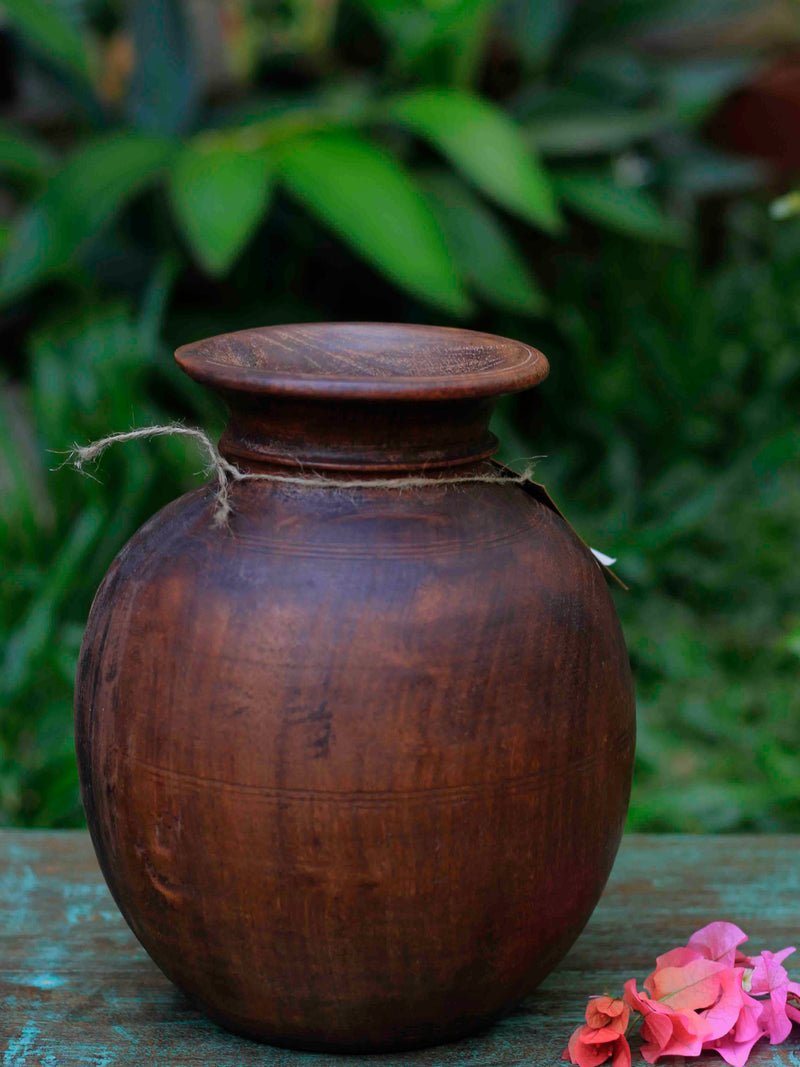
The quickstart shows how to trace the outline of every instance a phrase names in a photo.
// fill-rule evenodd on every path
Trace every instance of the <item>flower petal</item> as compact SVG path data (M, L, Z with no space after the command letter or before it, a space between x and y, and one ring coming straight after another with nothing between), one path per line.
M765 949L756 959L753 974L751 992L755 995L769 993L769 1001L763 1004L761 1023L767 1030L771 1044L779 1044L791 1033L792 1022L787 1013L787 997L789 990L789 981L787 972L780 962L795 950L790 948L774 954Z
M762 1030L746 1041L737 1042L730 1033L707 1048L717 1051L732 1067L744 1067L755 1043L766 1033Z
M700 957L682 966L677 967L669 966L655 971L645 983L651 997L667 1004L677 1012L707 1008L716 1002L720 989L720 972L727 970L724 964Z
M721 992L718 1002L701 1014L710 1027L710 1032L706 1041L719 1039L726 1035L733 1030L737 1023L744 1004L744 995L741 982L741 973L731 969L725 971L720 975L721 987Z
M588 1025L596 1029L610 1027L619 1033L624 1033L627 1027L629 1016L629 1009L622 999L606 996L590 997L586 1010L586 1020Z
M631 1067L631 1051L627 1040L624 1035L620 1035L611 1062L611 1067Z
M621 1036L619 1031L610 1027L606 1027L599 1029L595 1029L591 1027L587 1027L588 1032L582 1035L580 1040L585 1044L596 1045L606 1044L615 1041Z
M703 953L687 946L674 948L656 959L656 971L668 967L682 967L696 959L703 958ZM647 981L645 985L647 988Z
M738 946L747 940L747 936L739 927L732 923L723 921L715 921L696 931L689 940L688 947L697 951L703 956L708 959L724 963L728 966L734 966Z
M757 1036L763 1036L765 1029L761 1024L761 1016L763 1012L763 1004L746 993L743 993L743 1005L733 1035L736 1042L748 1041Z
M578 1067L597 1067L608 1059L612 1052L613 1047L610 1043L595 1045L586 1043L586 1036L595 1033L590 1026L581 1025L571 1035L568 1047L562 1057ZM619 1040L619 1035L615 1034L615 1038Z

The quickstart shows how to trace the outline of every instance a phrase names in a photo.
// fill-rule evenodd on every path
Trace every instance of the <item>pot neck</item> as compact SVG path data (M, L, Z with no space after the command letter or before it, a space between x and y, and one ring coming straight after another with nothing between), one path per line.
M238 463L338 471L438 471L480 463L495 452L497 443L488 425L496 398L534 386L546 376L549 367L542 353L522 342L474 331L419 325L375 323L311 323L248 329L187 344L176 351L176 360L189 376L221 394L232 414L219 445L223 455Z
M232 414L220 441L220 452L231 461L255 465L302 467L335 471L417 471L475 464L493 455L498 443L488 427L494 404L487 398L425 401L359 399L338 400L256 395L222 390L222 394Z

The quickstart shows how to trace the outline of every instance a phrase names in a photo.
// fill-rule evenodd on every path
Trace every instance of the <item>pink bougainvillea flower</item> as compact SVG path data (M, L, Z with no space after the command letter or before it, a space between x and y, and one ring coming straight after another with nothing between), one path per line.
M791 982L783 962L796 950L791 946L774 953L766 950L751 958L739 948L748 938L733 922L713 922L694 932L686 945L673 948L657 958L655 970L645 979L643 991L638 992L635 978L625 983L623 999L603 995L591 998L586 1010L586 1023L575 1030L563 1057L579 1067L630 1067L631 1055L626 1038L630 1012L641 1014L642 1056L651 1065L664 1056L696 1056L705 1051L716 1051L732 1067L744 1067L756 1042L766 1037L772 1045L782 1042L790 1034L793 1022L800 1022L800 982Z
M585 1012L586 1024L578 1027L573 1033L563 1057L579 1067L596 1067L610 1059L612 1067L630 1067L631 1059L628 1043L624 1035L629 1021L630 1009L621 998L598 996L590 999Z
M766 1029L762 1026L761 1019L763 1011L763 1004L743 991L742 1000L742 1007L734 1029L731 1034L736 1042L742 1042L753 1041L766 1034Z
M563 1053L562 1059L567 1060L579 1067L598 1067L609 1059L611 1067L631 1067L631 1057L630 1048L624 1034L609 1028L595 1029L587 1024L579 1027L572 1033L567 1050Z
M764 977L760 972L761 970L759 964L774 964L782 968L783 961L796 952L795 946L789 946L775 953L765 950L758 956L753 958L754 972L758 970L759 974L754 973L753 979L757 985L759 978ZM769 988L769 982L767 981L762 992L767 992Z
M731 1033L707 1046L703 1049L717 1051L731 1067L744 1067L755 1043L764 1035L761 1031L748 1040L737 1042Z
M742 1010L745 1005L745 994L742 987L742 970L731 968L720 973L720 995L716 1003L701 1013L703 1018L711 1029L704 1041L704 1049L711 1042L723 1038L735 1029L739 1021ZM752 998L748 998L759 1008L759 1003Z
M737 956L742 957L742 953L738 952L738 946L748 940L747 936L739 927L732 923L723 921L717 921L709 924L696 931L690 938L687 947L697 952L705 958L719 962L730 967L737 965ZM749 956L742 959L749 961Z
M705 1042L703 1048L715 1050L733 1067L743 1067L746 1062L755 1043L767 1034L766 1028L760 1023L764 1005L742 989L740 1010L735 1024L729 1032L713 1040Z
M562 1055L562 1059L567 1060L578 1067L597 1067L608 1058L608 1048L601 1045L587 1044L582 1039L585 1032L591 1033L593 1029L583 1024L574 1030L569 1040L567 1048Z
M754 996L768 994L770 1000L763 1002L761 1020L772 1045L784 1041L791 1031L792 1021L787 1012L787 999L789 992L789 979L786 970L782 965L784 959L796 951L792 946L774 954L766 950L753 960L754 965L750 982L750 993Z
M625 1034L608 1028L596 1029L586 1024L577 1028L572 1035L562 1058L581 1067L598 1067L609 1059L612 1067L630 1067L631 1061L630 1049Z
M656 971L664 969L668 967L681 967L695 960L704 958L700 952L687 946L673 948L664 954L656 958Z
M699 1054L704 1040L710 1037L713 1027L692 1009L678 1011L667 1003L650 998L646 992L637 992L635 978L625 983L625 1001L632 1009L641 1013L643 1017L641 1032L645 1042L641 1049L642 1054L648 1063L655 1063L660 1056L669 1055L695 1056Z
M629 1022L630 1010L621 997L617 998L604 995L590 998L585 1015L587 1024L594 1029L610 1028L624 1034Z
M690 1011L707 1008L716 1003L720 993L720 974L727 969L725 964L705 958L688 948L678 948L659 958L656 970L645 979L644 986L650 998L667 1004L677 1012Z

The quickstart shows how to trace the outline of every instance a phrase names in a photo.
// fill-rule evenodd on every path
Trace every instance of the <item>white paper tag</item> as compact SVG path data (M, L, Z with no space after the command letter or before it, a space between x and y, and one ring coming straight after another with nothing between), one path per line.
M604 566L609 567L617 562L616 558L611 557L590 546L590 550L597 560Z

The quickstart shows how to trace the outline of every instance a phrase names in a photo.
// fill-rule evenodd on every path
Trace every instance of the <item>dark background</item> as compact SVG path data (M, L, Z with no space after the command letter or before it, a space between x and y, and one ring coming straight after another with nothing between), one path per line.
M219 432L224 413L173 367L175 345L239 327L324 319L388 320L463 325L523 339L545 350L553 369L546 384L501 408L496 423L505 461L544 454L536 472L586 541L615 557L631 592L616 595L636 675L640 729L630 828L661 831L800 830L800 429L800 229L793 190L800 159L800 8L794 3L656 0L508 0L290 0L274 3L186 0L4 0L0 57L0 822L48 827L82 824L72 744L71 696L77 651L92 595L114 554L152 511L197 482L203 459L184 438L118 446L104 457L93 479L58 466L56 451L119 430L177 419Z

